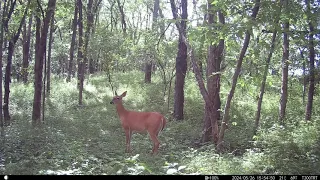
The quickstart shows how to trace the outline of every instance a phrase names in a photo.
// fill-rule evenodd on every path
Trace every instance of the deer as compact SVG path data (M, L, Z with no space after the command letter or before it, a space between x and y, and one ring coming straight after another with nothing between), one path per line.
M126 138L126 153L131 153L131 145L130 145L132 133L136 132L139 133L148 133L153 143L153 148L151 154L158 154L158 150L160 145L160 143L158 139L159 133L165 128L166 124L166 119L163 115L158 112L144 112L127 110L123 105L122 99L126 96L127 92L128 91L124 91L119 97L115 91L115 95L110 103L111 104L115 104L117 113L121 122L122 128L124 129Z

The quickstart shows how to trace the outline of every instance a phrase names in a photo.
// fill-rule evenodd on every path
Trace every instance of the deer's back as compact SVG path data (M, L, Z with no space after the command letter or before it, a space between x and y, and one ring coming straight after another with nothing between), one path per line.
M157 128L161 125L162 121L163 115L157 112L142 112L132 111L128 111L127 115L121 118L123 128L129 128L129 126L131 130L140 132L148 130L148 129Z

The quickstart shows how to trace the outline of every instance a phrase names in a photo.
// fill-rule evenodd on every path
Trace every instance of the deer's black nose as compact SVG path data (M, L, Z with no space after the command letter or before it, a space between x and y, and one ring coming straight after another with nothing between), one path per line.
M113 101L111 101L110 104L113 104Z

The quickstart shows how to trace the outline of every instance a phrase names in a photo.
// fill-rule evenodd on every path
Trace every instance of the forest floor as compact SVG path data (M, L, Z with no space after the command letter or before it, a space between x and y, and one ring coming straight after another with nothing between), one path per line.
M255 94L258 87L238 88L232 104L230 126L226 132L224 149L224 153L217 153L213 144L209 143L199 147L198 141L201 136L203 117L203 102L193 76L189 73L185 88L185 120L180 122L173 121L171 115L173 100L173 87L170 95L169 112L167 99L163 92L163 84L159 75L154 76L152 84L144 84L142 72L131 72L115 75L113 85L119 94L127 90L127 95L124 99L124 105L127 109L141 111L159 111L167 117L168 121L167 126L160 136L161 145L159 154L154 156L149 154L152 148L152 144L147 134L134 134L131 143L133 151L130 155L125 153L125 137L114 105L110 104L113 94L105 74L92 76L85 82L84 93L84 106L78 106L78 92L75 79L70 83L66 83L61 79L55 78L52 82L50 95L45 104L45 115L44 124L40 127L34 128L31 124L33 93L33 83L25 85L16 82L12 84L10 111L12 115L12 122L10 126L4 128L1 134L0 158L4 164L0 168L0 174L147 174L320 174L320 114L319 110L315 110L312 123L305 123L299 95L290 96L288 106L288 122L286 126L277 125L278 101L278 95L274 94L271 86L266 93L261 119L261 129L255 137L253 133L254 119L256 105ZM220 90L223 101L227 94L229 86ZM319 107L319 98L315 97L315 103L314 107Z

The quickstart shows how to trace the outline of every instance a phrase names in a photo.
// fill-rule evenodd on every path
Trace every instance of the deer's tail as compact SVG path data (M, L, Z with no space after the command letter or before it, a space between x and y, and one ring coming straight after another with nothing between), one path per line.
M166 118L164 117L162 117L162 126L161 130L162 132L165 127L166 125Z

